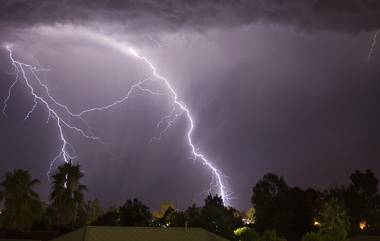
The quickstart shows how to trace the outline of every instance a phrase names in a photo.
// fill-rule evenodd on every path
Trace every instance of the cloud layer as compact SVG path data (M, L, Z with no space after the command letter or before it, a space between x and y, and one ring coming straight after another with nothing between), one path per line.
M35 0L3 0L0 7L0 25L5 26L16 26L25 27L38 24L72 23L76 24L98 22L111 22L123 25L124 28L159 29L174 30L180 28L189 28L201 31L211 27L225 27L248 24L255 22L265 22L290 25L308 31L318 30L341 31L353 33L364 31L370 31L380 28L380 2L376 0L252 0L164 0L160 1L150 0Z

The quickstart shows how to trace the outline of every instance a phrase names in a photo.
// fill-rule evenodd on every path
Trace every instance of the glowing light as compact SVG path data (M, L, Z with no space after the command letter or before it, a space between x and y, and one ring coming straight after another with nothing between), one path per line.
M359 223L359 228L362 230L364 230L368 228L368 224L366 220L364 220Z
M314 221L313 225L316 227L320 227L321 225L321 223L319 221L315 220Z
M256 222L251 220L250 219L244 218L243 218L242 219L243 223L247 225L253 224Z
M246 225L253 224L254 224L256 220L254 219L256 219L255 214L256 216L256 211L254 207L251 207L244 215L242 219L242 220Z

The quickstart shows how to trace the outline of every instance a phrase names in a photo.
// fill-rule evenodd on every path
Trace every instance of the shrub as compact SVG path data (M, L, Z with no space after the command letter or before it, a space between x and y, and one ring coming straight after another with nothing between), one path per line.
M248 227L241 227L243 228L239 228L234 231L234 235L235 235L237 241L258 241L260 240L259 236L256 231Z
M277 235L276 231L272 230L267 230L267 232L266 230L262 236L261 241L287 241L284 238Z
M308 232L310 233L306 233L302 240L303 241L324 241L323 236L321 233L317 232Z
M324 237L324 240L329 241L346 241L348 234L350 225L348 216L345 208L342 202L334 198L325 203L323 207L320 214L320 220L321 225L320 230Z

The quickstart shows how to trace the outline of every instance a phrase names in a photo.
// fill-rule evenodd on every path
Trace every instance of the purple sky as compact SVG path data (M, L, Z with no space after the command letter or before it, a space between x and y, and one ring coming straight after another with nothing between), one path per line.
M131 85L149 74L148 68L139 62L86 35L86 31L105 34L115 39L127 42L155 64L160 74L168 79L191 111L195 121L194 141L202 152L226 175L233 199L230 204L240 209L248 209L253 186L267 171L283 175L290 185L323 188L347 183L350 173L357 169L371 168L380 178L380 114L380 46L375 46L371 61L366 61L373 34L380 26L380 5L375 1L339 0L287 1L195 1L194 5L187 1L83 1L6 1L0 8L0 43L13 42L16 59L51 70L40 75L48 85L55 98L75 111L110 103L125 95ZM136 92L128 102L107 111L88 114L84 118L91 128L109 147L87 140L70 131L66 132L78 155L76 161L80 163L85 174L84 182L89 188L88 198L99 198L104 205L121 205L127 198L138 197L154 209L162 202L169 201L182 209L195 202L201 204L213 175L199 161L193 160L185 138L188 122L182 115L159 142L148 143L154 134L157 121L172 109L168 98ZM0 116L0 174L15 168L27 169L43 182L39 189L43 199L47 198L49 185L46 175L50 161L57 154L59 143L55 121L46 124L48 112L40 105L26 122L24 118L34 102L24 85L20 84L15 86L6 116ZM0 100L6 99L9 85L14 78L6 49L0 51ZM158 91L166 91L161 84L149 86Z

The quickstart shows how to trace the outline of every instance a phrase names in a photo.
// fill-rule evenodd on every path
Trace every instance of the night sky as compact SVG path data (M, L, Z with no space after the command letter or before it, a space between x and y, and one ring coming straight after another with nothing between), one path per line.
M242 210L249 208L253 185L266 173L273 172L283 176L289 184L304 187L324 188L346 184L350 173L357 169L372 169L380 179L380 36L369 59L368 57L375 33L380 27L380 1L376 0L169 0L162 1L145 0L2 0L0 7L0 44L12 43L15 59L49 70L40 74L41 79L49 88L53 97L76 112L97 106L107 105L125 96L131 85L151 74L146 65L91 37L88 32L104 35L127 43L152 62L160 74L169 80L181 100L190 110L195 122L193 141L199 149L224 175L232 196L231 205ZM154 209L162 202L169 201L179 208L184 208L194 203L201 204L213 180L210 170L192 157L186 138L189 122L183 114L162 137L161 141L149 141L157 134L156 123L172 110L171 102L166 95L155 95L136 90L126 102L105 111L89 113L82 119L69 122L99 136L104 144L83 138L74 131L65 129L64 134L75 150L76 157L73 161L80 164L85 175L83 181L88 187L87 199L98 198L104 206L121 205L126 199L136 197ZM0 115L0 175L15 168L27 169L43 183L37 188L43 200L48 200L49 182L46 174L51 161L59 152L60 141L56 123L53 119L47 124L48 112L40 103L27 121L23 119L33 105L33 98L21 79L14 88L5 115ZM5 100L15 75L6 48L0 48L0 105ZM158 92L167 93L163 84L151 83L148 87ZM53 168L62 163L62 159L58 159ZM71 119L57 108L64 118ZM211 186L213 192L217 193L215 186Z

